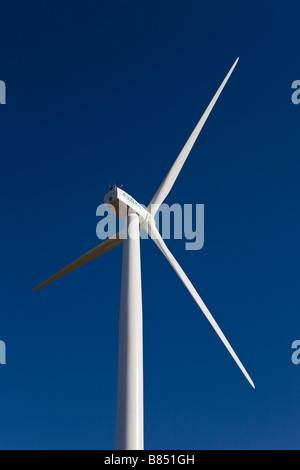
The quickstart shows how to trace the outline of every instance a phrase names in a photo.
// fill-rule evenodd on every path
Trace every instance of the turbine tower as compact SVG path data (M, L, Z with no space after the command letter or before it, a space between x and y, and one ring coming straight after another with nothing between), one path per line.
M223 333L187 276L167 247L156 226L154 216L172 188L200 132L236 65L238 61L237 58L177 158L146 209L122 189L113 185L103 199L109 208L125 221L124 229L113 237L106 240L64 268L34 289L36 291L123 243L123 247L119 333L118 378L116 448L122 450L140 450L144 449L143 424L143 351L142 318L142 299L140 253L140 230L144 229L154 241L180 278L241 370L251 385L255 388L252 380Z

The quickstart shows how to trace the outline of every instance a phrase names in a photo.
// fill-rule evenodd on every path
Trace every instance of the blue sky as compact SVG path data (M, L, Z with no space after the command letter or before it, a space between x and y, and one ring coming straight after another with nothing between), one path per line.
M7 84L7 104L0 107L1 307L0 338L7 346L7 364L0 366L0 449L115 449L119 294L121 277L121 247L34 294L32 288L99 242L96 236L96 210L113 179L141 203L148 204L236 57L241 58L166 202L205 204L205 241L202 251L185 251L183 240L168 240L167 244L210 309L256 384L256 390L252 389L170 266L150 240L141 240L142 256L144 333L145 449L299 449L300 389L300 367L291 362L291 343L300 338L299 251L299 135L300 107L291 103L291 83L300 78L299 44L299 1L130 1L8 1L1 1L1 48L0 79Z

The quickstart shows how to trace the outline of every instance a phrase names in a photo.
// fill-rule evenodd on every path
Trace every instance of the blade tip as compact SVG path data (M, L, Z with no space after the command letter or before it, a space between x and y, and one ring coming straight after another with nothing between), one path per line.
M249 378L249 382L253 388L254 389L255 389L255 385L253 381Z
M37 286L31 291L34 292L41 289L43 286L43 284L41 284Z

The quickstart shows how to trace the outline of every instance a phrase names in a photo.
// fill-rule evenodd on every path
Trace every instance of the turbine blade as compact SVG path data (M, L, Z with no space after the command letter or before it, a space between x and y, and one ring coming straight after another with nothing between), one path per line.
M255 385L231 346L215 320L210 312L202 300L194 287L176 260L167 247L159 233L155 225L153 223L150 225L148 225L147 231L150 236L167 259L186 287L202 311L217 334L235 361L253 388L255 388Z
M197 138L205 123L215 104L227 82L235 67L237 63L239 58L237 58L233 65L226 76L198 123L175 161L173 165L155 194L150 203L147 209L154 215L169 193L173 186L189 154Z
M122 232L119 232L114 238L110 238L104 241L94 248L80 257L58 272L45 281L32 290L36 291L42 288L56 280L78 268L100 256L111 250L123 242L122 236Z

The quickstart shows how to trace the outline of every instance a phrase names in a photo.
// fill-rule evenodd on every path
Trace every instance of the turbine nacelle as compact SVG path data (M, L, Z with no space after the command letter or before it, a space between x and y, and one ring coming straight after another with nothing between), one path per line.
M112 186L109 191L105 194L104 198L104 202L109 210L116 214L119 218L124 219L127 217L129 210L134 211L139 216L139 220L140 226L148 220L152 218L150 213L140 204L131 196L122 189L116 186Z

